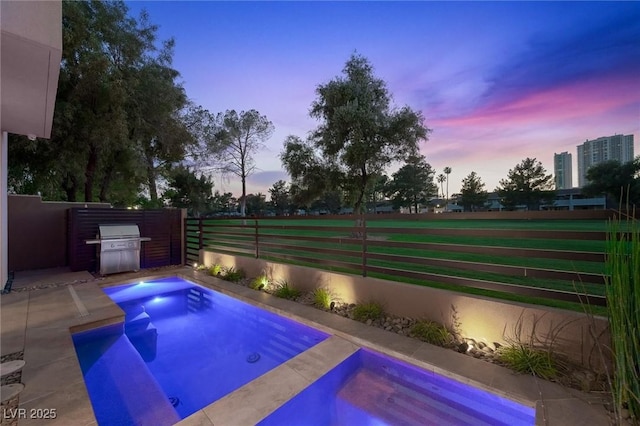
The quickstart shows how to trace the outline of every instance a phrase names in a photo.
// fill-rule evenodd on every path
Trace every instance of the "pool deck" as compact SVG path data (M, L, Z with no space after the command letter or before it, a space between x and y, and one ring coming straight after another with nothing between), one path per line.
M72 342L71 333L123 321L124 313L100 290L106 286L176 275L330 333L331 337L272 370L178 423L182 426L211 425L251 425L260 421L361 347L367 347L393 356L433 372L450 377L536 408L536 425L608 425L612 423L598 394L587 394L530 376L520 375L497 365L360 323L343 317L217 279L186 267L121 274L99 279L86 272L71 273L63 269L49 273L16 274L13 292L0 296L0 348L2 356L23 350L25 363L21 382L26 386L19 396L19 406L27 418L18 418L17 425L97 425ZM16 424L14 420L3 404L2 425ZM46 420L36 416L55 411L55 418Z

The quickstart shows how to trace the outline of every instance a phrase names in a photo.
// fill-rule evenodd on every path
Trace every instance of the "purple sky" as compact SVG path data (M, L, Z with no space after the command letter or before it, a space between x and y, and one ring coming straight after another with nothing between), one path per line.
M159 25L159 39L175 38L174 67L179 71L189 98L214 113L232 109L241 110L256 109L272 121L276 129L265 150L256 156L259 169L248 181L248 192L268 194L268 188L279 179L289 180L278 158L284 140L290 133L304 138L318 123L307 115L317 87L338 75L354 50L371 60L377 76L386 81L396 106L406 105L422 111L432 136L420 149L439 174L446 165L451 167L449 194L459 191L462 179L475 170L491 192L524 157L536 157L552 174L554 153L569 151L573 156L574 186L577 182L576 146L588 139L617 134L633 134L637 146L640 135L640 2L187 2L179 1L145 2L128 2L133 17L146 8L152 23ZM240 195L238 183L214 177L216 189Z

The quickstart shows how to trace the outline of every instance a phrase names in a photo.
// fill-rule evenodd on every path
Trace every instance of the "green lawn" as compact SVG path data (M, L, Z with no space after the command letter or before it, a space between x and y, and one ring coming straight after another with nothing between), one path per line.
M491 219L481 220L476 219L470 220L430 220L426 219L418 220L380 220L367 220L367 227L385 227L439 229L508 229L531 230L562 230L595 231L607 231L607 221L595 220L495 220ZM346 215L344 219L258 219L260 225L281 226L335 226L354 227L356 222L356 217ZM225 224L242 224L242 220L216 220L205 220L206 223ZM246 224L251 225L255 224L255 219L246 219Z

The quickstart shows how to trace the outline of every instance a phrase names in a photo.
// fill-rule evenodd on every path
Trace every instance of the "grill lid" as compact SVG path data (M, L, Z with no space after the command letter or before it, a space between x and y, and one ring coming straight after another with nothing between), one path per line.
M140 236L138 225L132 224L124 224L122 225L99 225L100 239L133 238L139 238Z

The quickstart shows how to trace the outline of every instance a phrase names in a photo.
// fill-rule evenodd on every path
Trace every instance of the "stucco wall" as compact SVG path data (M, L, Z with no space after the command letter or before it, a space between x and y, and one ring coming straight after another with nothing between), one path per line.
M265 272L273 279L285 279L294 287L304 291L309 291L322 286L330 288L340 301L350 303L375 301L383 304L387 312L395 315L427 319L451 326L455 320L462 335L491 345L495 342L505 345L509 339L520 338L527 341L534 330L537 337L543 342L554 340L555 351L563 353L572 359L596 370L602 369L602 361L592 336L597 336L601 345L609 346L610 339L607 320L601 317L589 318L581 313L526 304L502 301L416 285L336 273L305 267L268 262L263 260L222 254L200 250L200 262L206 265L219 264L226 267L242 268L251 277Z
M111 204L105 203L43 202L40 196L28 195L8 195L8 260L9 270L17 271L68 266L67 251L67 209L74 207L99 208L108 208Z

